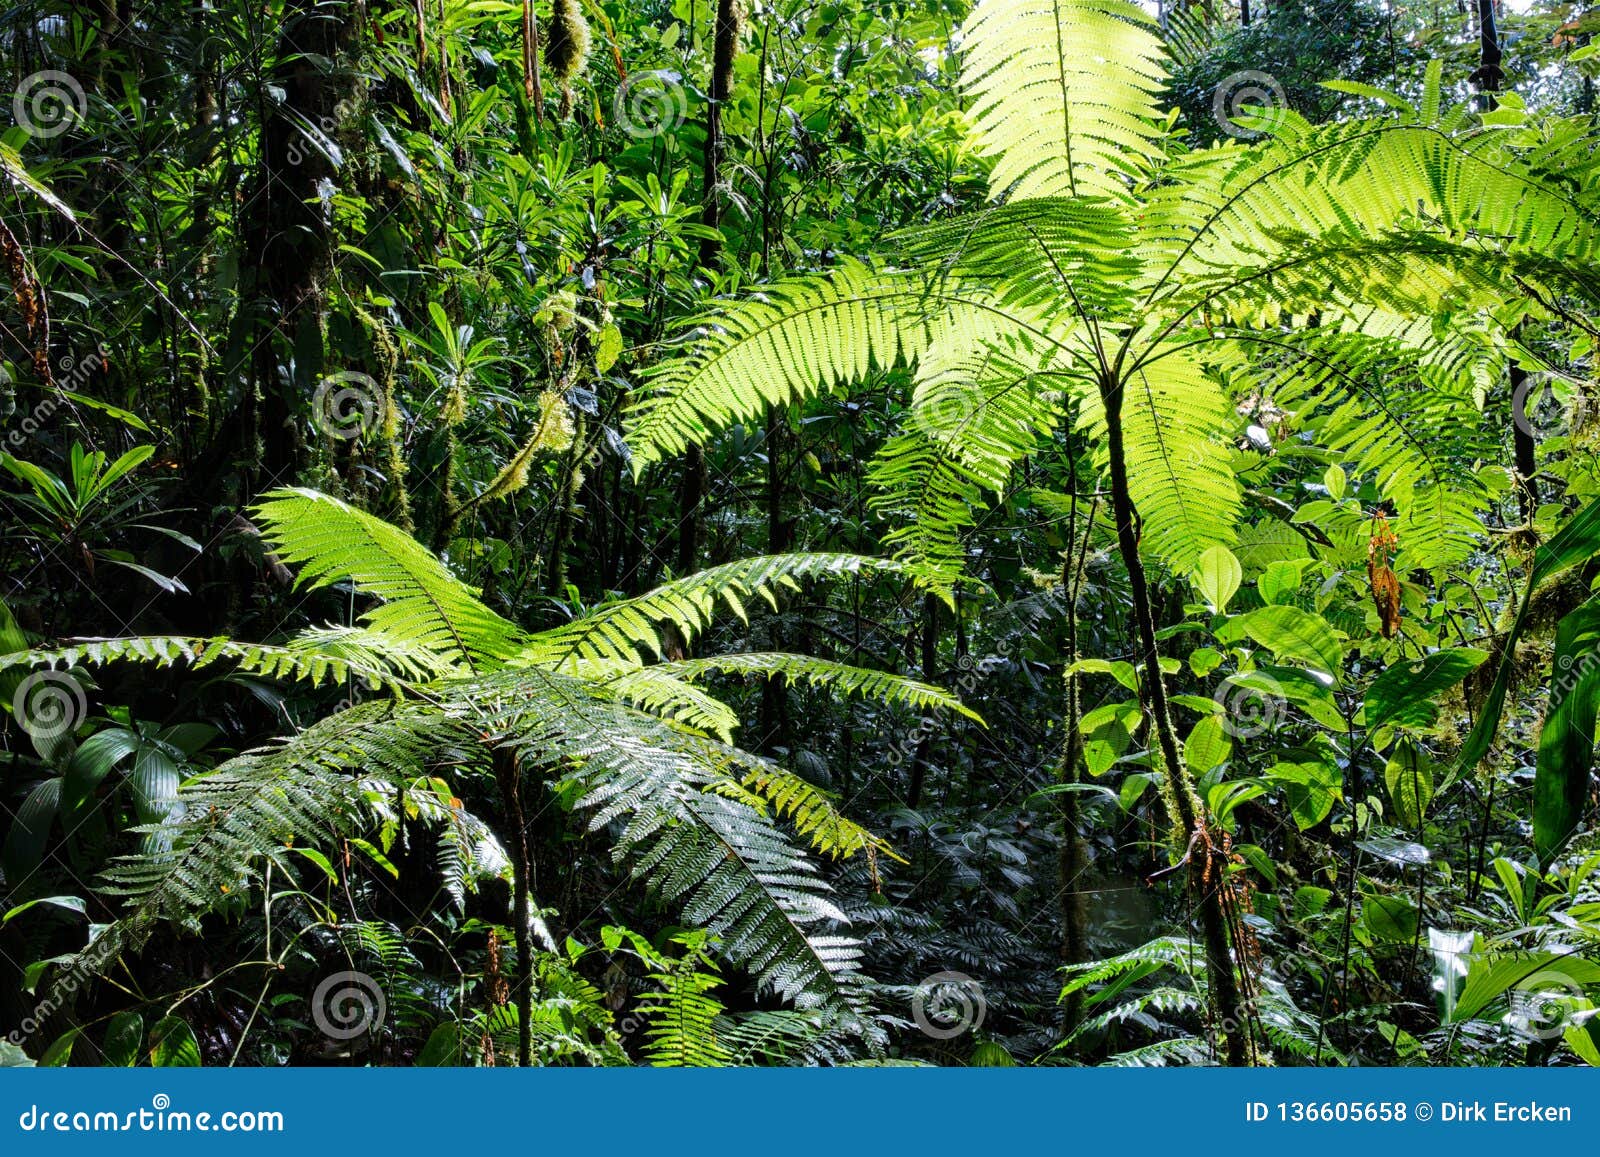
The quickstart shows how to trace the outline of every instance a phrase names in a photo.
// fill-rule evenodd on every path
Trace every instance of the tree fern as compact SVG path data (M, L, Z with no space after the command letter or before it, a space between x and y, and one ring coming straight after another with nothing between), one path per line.
M464 812L438 767L469 775L487 770L496 751L513 751L523 772L569 786L574 806L611 839L619 862L716 939L720 951L779 996L873 1036L856 944L828 888L789 831L829 856L893 854L882 840L845 818L832 800L796 775L725 742L737 717L697 684L714 674L785 676L924 710L968 711L940 689L892 674L783 654L708 657L645 667L645 656L663 653L663 629L693 640L722 607L742 616L749 598L768 600L803 580L902 568L849 555L796 554L753 559L673 581L641 597L603 605L571 624L531 636L490 611L440 562L393 527L312 491L279 491L257 509L281 555L304 565L303 583L350 582L368 606L358 627L311 627L279 646L174 638L96 640L5 657L5 666L145 661L159 665L231 663L246 671L315 686L359 682L386 689L389 698L344 708L280 745L245 753L182 786L178 809L157 826L163 842L153 853L121 860L108 874L107 890L126 899L127 912L97 944L97 960L137 947L158 920L190 927L259 880L269 863L293 868L298 847L326 845L373 828L395 830L405 815L440 828L447 890L462 897L474 872L504 873L509 862L480 821Z

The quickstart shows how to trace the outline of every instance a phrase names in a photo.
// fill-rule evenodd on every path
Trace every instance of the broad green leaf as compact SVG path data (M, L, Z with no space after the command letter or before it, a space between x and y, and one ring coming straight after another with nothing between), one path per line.
M1506 637L1499 666L1476 724L1463 745L1456 764L1458 771L1473 767L1486 755L1499 727L1505 699L1513 673L1515 652L1534 592L1551 578L1600 552L1600 499L1584 507L1536 551L1520 606Z
M1407 828L1420 828L1434 792L1434 784L1431 762L1426 753L1411 741L1402 739L1385 767L1385 782L1399 822Z
M168 816L177 799L181 776L179 767L166 752L154 743L144 742L136 754L131 780L136 808L141 824L159 823Z
M1340 678L1343 650L1332 629L1321 616L1292 606L1268 605L1240 616L1239 625L1251 639L1272 651L1278 658L1296 661L1332 677L1336 683Z
M58 777L42 781L30 791L17 811L4 843L3 862L7 879L15 886L26 879L41 862L46 844L58 812L63 780Z
M1364 697L1365 725L1370 733L1385 725L1396 725L1411 728L1427 728L1436 722L1438 713L1437 698L1442 691L1458 683L1487 659L1488 652L1471 648L1461 647L1436 651L1415 660L1403 660L1392 665L1374 680Z
M1214 614L1222 614L1242 583L1243 574L1242 567L1235 556L1228 548L1219 545L1210 547L1201 553L1193 579L1194 584Z
M43 905L55 907L75 912L81 915L86 914L86 901L78 896L52 896L38 898L28 901L9 910L0 919L0 925L5 923L36 905Z
M1540 735L1533 795L1534 848L1542 867L1547 867L1576 830L1584 812L1593 760L1597 713L1600 709L1600 600L1592 600L1563 617L1557 626L1549 689L1549 701Z
M115 1067L131 1067L136 1065L144 1032L143 1018L139 1013L126 1011L115 1014L108 1024L102 1049L107 1065Z
M1228 758L1231 752L1231 742L1218 718L1213 714L1198 720L1185 742L1184 755L1190 770L1197 777L1216 767Z
M202 1062L196 1038L187 1023L175 1016L167 1015L160 1020L151 1028L148 1052L152 1067L199 1067Z
M1275 698L1299 706L1316 722L1334 731L1345 731L1348 725L1327 684L1303 669L1290 667L1264 666L1251 671L1233 675L1226 681L1231 685L1251 690L1270 700Z
M1587 1014L1580 1023L1571 1024L1563 1030L1563 1039L1576 1055L1590 1066L1600 1067L1600 1015L1596 1014L1597 1004L1591 999L1583 999L1580 1008L1573 1010L1580 1015Z
M73 1048L83 1029L75 1027L69 1029L54 1041L45 1051L39 1062L41 1067L66 1067L70 1062Z
M1342 794L1342 776L1339 767L1319 760L1309 760L1301 762L1279 762L1265 772L1266 779L1281 786L1287 803L1299 829L1304 831L1325 820Z
M601 329L594 339L594 354L596 373L606 374L616 362L623 349L623 339L619 328L614 324L608 324Z
M1414 904L1404 896L1386 895L1369 895L1363 899L1361 918L1364 928L1377 940L1393 943L1408 943L1415 939L1419 930L1419 913Z
M1588 960L1576 953L1523 952L1501 955L1480 954L1471 960L1465 985L1455 1007L1453 1021L1472 1019L1507 992L1535 993L1547 991L1569 993L1600 984L1600 962Z
M439 1024L433 1031L414 1061L417 1067L449 1067L462 1065L459 1028L454 1022Z
M1290 560L1269 563L1257 580L1257 591L1265 604L1287 604L1298 591L1301 583L1305 564L1309 560Z

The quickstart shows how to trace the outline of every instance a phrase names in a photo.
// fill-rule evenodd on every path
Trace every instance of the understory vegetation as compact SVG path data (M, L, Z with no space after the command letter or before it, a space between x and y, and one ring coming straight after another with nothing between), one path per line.
M1600 702L1600 132L1593 101L1600 13L1561 1L657 0L219 0L207 6L18 0L0 18L0 251L10 292L0 304L0 1061L17 1065L1600 1065L1600 854L1594 757Z

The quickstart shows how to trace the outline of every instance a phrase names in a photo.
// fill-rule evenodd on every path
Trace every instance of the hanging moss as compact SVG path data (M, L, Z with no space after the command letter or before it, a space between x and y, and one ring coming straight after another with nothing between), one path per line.
M570 115L572 105L571 84L584 70L591 44L591 32L578 0L554 0L550 27L545 44L545 60L562 90L561 113L563 117Z
M409 532L414 529L406 480L407 463L400 444L400 409L398 399L398 372L400 352L387 325L380 319L358 307L355 312L366 331L375 366L382 410L377 432L381 444L379 452L382 472L389 482L389 517Z

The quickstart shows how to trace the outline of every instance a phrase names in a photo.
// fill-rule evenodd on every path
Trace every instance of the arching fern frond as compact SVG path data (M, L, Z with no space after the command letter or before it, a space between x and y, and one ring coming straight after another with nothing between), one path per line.
M893 562L844 553L795 553L757 557L711 568L666 583L643 595L600 605L577 620L530 636L516 660L516 665L556 667L586 660L637 662L641 653L659 657L663 654L662 627L669 624L686 641L691 641L708 627L720 606L744 620L746 601L759 597L776 610L776 593L781 590L798 590L800 581L872 573L898 573L903 569Z
M793 682L805 682L840 693L874 699L885 704L906 706L921 711L948 710L982 724L982 719L953 695L935 686L892 673L853 666L826 659L793 653L744 652L709 657L663 662L650 669L694 683L713 673L736 674L768 678L781 676Z
M981 0L963 25L963 83L973 99L974 136L981 153L997 158L990 182L990 197L1085 196L1126 197L1129 185L1143 178L1156 152L1158 107L1156 99L1166 80L1165 55L1149 14L1128 0Z
M242 671L274 679L304 683L314 687L358 681L371 688L385 687L398 692L403 674L393 663L371 653L326 654L311 649L238 642L220 637L205 639L176 636L147 636L118 639L82 639L61 647L37 649L0 656L0 671L11 666L50 667L98 666L121 662L140 662L164 668L186 663L197 670L224 663Z
M283 489L270 492L253 511L266 528L265 536L285 562L300 565L299 584L313 588L348 580L362 593L383 601L362 614L363 622L401 645L426 649L446 663L465 663L474 669L492 669L516 650L523 637L521 630L486 607L444 564L403 531L330 496L307 489Z
M130 902L105 945L120 951L136 950L158 921L194 929L200 918L260 877L267 862L288 865L294 858L293 846L331 846L370 820L360 770L368 781L379 769L395 783L415 776L456 731L434 713L395 703L363 703L329 717L286 742L242 754L182 785L178 811L160 827L167 850L122 858L108 870L106 891Z
M993 317L1012 314L990 299L987 287L945 277L935 282L918 274L878 271L848 259L828 275L784 280L738 300L717 301L715 311L698 318L686 355L664 361L650 371L647 388L631 408L628 439L636 470L705 438L711 432L761 415L768 404L786 404L865 378L869 372L915 361L928 346L940 341L954 348L976 349L994 326ZM1020 312L1012 327L1034 321Z
M801 1008L827 1008L868 1028L857 941L835 930L847 922L815 868L766 814L708 789L728 778L743 752L676 731L659 720L621 705L595 702L571 676L538 670L502 673L441 688L446 710L515 752L524 768L562 775L576 790L578 809L588 813L590 830L608 832L616 860L682 912L684 923L706 929L731 961L749 970L759 983Z

